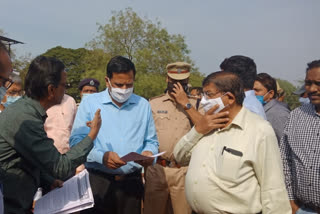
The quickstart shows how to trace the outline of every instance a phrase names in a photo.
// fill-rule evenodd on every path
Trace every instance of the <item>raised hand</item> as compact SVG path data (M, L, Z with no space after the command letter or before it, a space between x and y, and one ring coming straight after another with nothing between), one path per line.
M175 84L174 85L173 92L171 92L172 97L173 96L177 103L183 106L185 106L188 102L189 104L189 100L186 93L185 92L182 85L178 82Z
M214 111L219 108L219 105L216 105L210 109L206 113L206 114L202 116L200 120L195 124L195 128L197 132L202 134L206 134L212 131L220 128L224 128L229 121L230 119L228 118L229 112L227 111L214 114Z
M100 111L102 110L98 109L96 112L94 117L92 121L87 122L87 126L91 128L90 132L89 132L88 136L93 140L96 138L101 126L102 121L101 118Z

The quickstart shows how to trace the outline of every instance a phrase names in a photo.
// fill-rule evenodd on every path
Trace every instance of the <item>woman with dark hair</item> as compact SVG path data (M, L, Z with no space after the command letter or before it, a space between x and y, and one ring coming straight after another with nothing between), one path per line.
M258 99L263 105L266 115L267 119L271 124L276 134L278 141L279 142L283 132L285 124L291 111L287 108L276 99L277 95L277 89L276 80L266 73L258 74L254 83L254 87L253 88Z

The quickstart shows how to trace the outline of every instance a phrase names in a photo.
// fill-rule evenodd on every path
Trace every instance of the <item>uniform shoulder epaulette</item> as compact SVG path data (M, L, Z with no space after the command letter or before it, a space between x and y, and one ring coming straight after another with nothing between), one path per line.
M163 97L165 94L161 94L161 95L156 96L149 99L149 101L150 101L157 98Z

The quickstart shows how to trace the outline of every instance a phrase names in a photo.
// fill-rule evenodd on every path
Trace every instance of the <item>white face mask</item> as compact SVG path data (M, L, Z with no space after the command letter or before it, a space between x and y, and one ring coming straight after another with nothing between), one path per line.
M110 88L109 92L113 99L120 103L124 103L125 102L129 99L133 92L133 87L125 89L117 88L112 87L112 86L110 82L108 78L108 80L109 84L111 88Z
M89 95L91 94L87 93L83 93L81 99L83 99Z
M1 86L0 89L0 102L2 100L5 95L7 90L6 89L5 87Z
M308 98L300 97L299 98L299 102L302 104L306 104L310 103L310 99L307 97Z
M201 100L201 105L202 103L205 112L206 112L211 109L211 108L217 104L219 105L219 108L213 113L218 113L220 111L224 108L225 108L224 104L221 98L222 97L226 94L221 95L223 96L217 98L211 99L207 99L206 96L203 96Z
M7 100L5 104L4 102L4 106L6 107L10 105L20 99L22 96L7 96Z

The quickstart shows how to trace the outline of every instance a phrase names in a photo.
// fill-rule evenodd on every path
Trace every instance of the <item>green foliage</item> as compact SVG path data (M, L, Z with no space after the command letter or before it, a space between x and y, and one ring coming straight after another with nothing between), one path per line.
M80 100L79 92L77 87L81 79L81 76L85 69L84 59L86 55L89 51L84 48L75 49L65 48L64 48L60 46L58 46L48 50L42 55L50 57L54 57L60 60L65 64L67 73L67 80L70 85L70 87L67 91L67 93L73 97L78 101Z
M84 58L84 71L81 75L81 79L88 78L94 78L100 81L100 90L106 89L105 88L105 84L106 68L107 62L111 59L111 55L107 53L106 53L101 49L94 49L92 50L88 50Z
M278 82L280 86L285 92L285 97L284 102L286 102L289 106L291 110L292 110L299 106L300 104L298 100L298 96L291 93L298 89L296 87L288 81L287 80L277 79Z
M127 57L135 63L137 74L135 85L135 93L147 98L162 94L166 86L165 80L166 76L166 65L173 62L180 61L184 61L193 65L193 73L190 79L192 85L200 85L203 77L198 71L193 62L189 56L190 52L185 42L185 38L181 35L169 34L167 30L161 26L160 22L153 22L147 18L142 18L130 8L125 9L127 10L117 12L113 11L113 15L107 24L98 24L98 36L87 44L88 48L93 51L92 57L99 56L103 58L100 64L94 69L90 68L84 73L92 75L96 74L99 80L105 75L105 68L107 61L103 61L119 54Z
M193 73L192 71L189 79L189 83L193 86L191 87L202 87L202 82L205 77L205 75L197 71L193 71Z
M13 69L18 72L19 72L23 85L24 88L24 83L25 77L27 73L29 66L32 60L32 57L30 53L28 53L23 56L17 57L13 57L12 61L13 65Z

